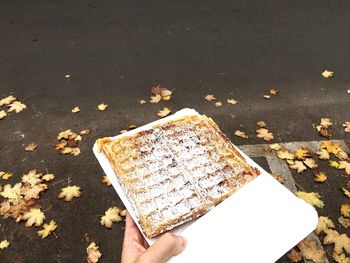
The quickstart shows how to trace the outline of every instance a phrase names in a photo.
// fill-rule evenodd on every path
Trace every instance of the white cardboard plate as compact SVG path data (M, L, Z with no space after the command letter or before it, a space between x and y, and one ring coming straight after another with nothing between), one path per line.
M184 252L169 261L173 262L218 262L247 263L255 262L266 263L274 262L278 259L315 229L318 219L317 211L311 206L293 194L236 147L250 165L260 170L261 174L202 217L180 226L170 232L184 236L187 240L187 246ZM93 148L93 152L126 208L138 226L141 230L131 206L116 178L115 174L108 160L103 154L98 152L96 143ZM168 117L161 119L112 138L116 138L136 133L142 130L152 128L153 124L158 124L171 119L186 115L199 114L193 109L183 109ZM150 246L156 239L146 239Z

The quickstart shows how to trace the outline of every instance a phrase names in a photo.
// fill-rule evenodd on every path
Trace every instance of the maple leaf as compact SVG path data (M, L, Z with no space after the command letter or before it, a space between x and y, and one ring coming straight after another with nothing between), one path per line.
M80 135L87 135L91 132L90 131L89 129L85 129L81 131L80 130Z
M87 248L86 250L87 252L87 262L90 263L97 263L101 257L102 255L100 251L99 252L99 247L94 243L96 242L91 242Z
M338 169L344 169L347 175L350 175L350 162L344 161L340 161L339 164Z
M77 186L68 186L66 187L61 189L61 193L59 194L58 198L63 199L63 197L65 201L68 202L72 201L73 197L77 197L77 198L81 196L81 188Z
M302 199L308 203L319 208L323 208L324 207L324 203L323 202L320 198L320 196L318 193L314 192L306 193L308 192L306 192L299 191L295 193L297 197L301 198Z
M36 149L38 145L34 143L31 143L26 146L25 147L25 151L31 152L35 150Z
M73 149L72 147L70 153L74 156L78 156L81 152L79 148L78 147L74 147Z
M0 113L0 120L4 119L7 115L5 111L3 110L1 110Z
M156 94L155 96L151 96L150 99L150 103L154 103L153 104L157 103L161 101L162 97L160 94Z
M67 144L67 142L63 140L60 141L60 142L54 145L54 146L56 150L60 150L64 149Z
M288 150L286 149L280 149L282 150L277 150L276 153L277 157L284 160L291 160L295 159L295 155Z
M319 149L321 150L316 152L316 153L319 157L319 159L324 160L329 160L330 156L327 150L323 149Z
M232 104L232 105L237 104L237 101L236 100L232 98L233 99L227 99L227 103Z
M340 209L341 215L343 215L345 217L350 217L350 204L342 204Z
M171 99L167 97L170 97L172 95L172 91L171 91L166 88L161 86L162 85L158 85L151 88L151 93L153 93L155 95L160 95L161 97L165 97L165 100L169 100Z
M246 139L249 137L245 134L245 132L240 130L236 130L234 134L239 137Z
M339 144L334 143L331 141L323 141L321 144L321 149L326 149L328 153L331 153L335 155L339 153L339 151L343 150L340 148Z
M294 249L292 249L287 255L287 256L290 260L290 261L294 263L298 262L302 260L302 257L301 252L298 252Z
M303 160L307 157L310 157L310 150L305 148L300 148L295 152L295 156L298 158L296 159Z
M316 227L315 233L318 235L323 232L331 228L335 228L335 226L332 220L327 217L323 216L320 216L318 220L317 229Z
M4 218L8 218L10 217L14 219L21 218L19 217L25 213L25 212L29 211L29 209L35 205L35 201L31 199L31 200L28 201L23 199L18 199L20 200L6 200L1 203L0 208L0 213Z
M275 144L270 144L269 147L272 151L273 150L278 151L282 149L282 145L281 147L278 143L273 143Z
M4 197L5 198L11 199L15 199L15 200L20 198L20 192L22 185L21 183L18 183L13 186L13 187L9 184L5 185L2 192L0 192L0 195Z
M219 102L215 102L215 106L217 107L221 107L222 106L222 102L218 101Z
M62 154L68 154L72 153L73 149L70 147L66 147L64 148L59 152Z
M31 186L33 186L38 184L43 181L42 180L40 177L43 175L41 173L37 173L37 171L36 169L32 169L34 170L30 170L26 175L25 173L22 177L22 182Z
M272 133L267 130L269 129L264 128L260 128L256 130L257 134L258 139L259 138L263 138L265 141L269 141L273 139L274 139L274 137Z
M120 211L122 210L117 207L111 207L106 211L104 216L101 217L100 225L107 227L105 228L111 228L114 221L115 222L121 222L122 220L122 218L119 213L122 212Z
M15 101L17 98L11 95L7 97L0 100L0 106L7 105Z
M344 131L347 132L349 132L350 134L350 121L347 121L343 124L341 125L344 127ZM0 120L1 118L1 113L0 115Z
M321 120L320 125L326 128L328 128L333 125L333 124L329 118L321 118Z
M55 178L54 174L46 174L42 176L42 179L46 181L47 182L53 180Z
M314 240L303 240L297 245L301 252L302 257L308 260L311 260L316 263L324 263L325 261L326 256L326 252L322 249L317 248L317 242Z
M101 111L105 111L107 109L108 105L104 103L102 103L98 105L98 110Z
M347 253L350 253L350 238L345 234L340 234L335 230L329 229L325 231L326 235L323 241L323 244L327 245L330 244L334 244L334 252L338 254L344 253L343 252L344 249Z
M12 174L14 173L6 172L0 172L0 176L3 180L7 180L14 175Z
M21 195L23 195L24 199L27 200L33 199L37 199L40 197L40 193L46 190L49 187L45 184L39 184L31 186L29 185L28 185L21 188Z
M275 88L271 88L273 89L270 89L270 94L273 95L277 95L279 92L279 90Z
M332 167L337 168L339 167L339 163L336 161L329 161L329 165Z
M102 179L102 183L103 183L108 186L112 185L111 184L111 183L108 177L107 176L103 176Z
M346 218L342 216L338 218L338 221L343 227L348 228L350 227L350 219L348 218Z
M330 78L334 77L334 72L326 70L325 69L322 73L322 76L327 79Z
M127 214L127 210L125 209L123 210L119 213L121 217L122 215L124 218Z
M297 173L300 173L306 170L307 168L302 161L300 161L296 160L296 162L295 160L293 164L292 162L289 166L291 169L296 170L297 170Z
M75 133L70 129L58 133L57 140L59 140L60 142L61 139L72 140L76 138L77 136L77 134Z
M170 114L171 112L172 111L168 108L166 107L165 106L162 110L158 111L157 116L162 117L164 117Z
M331 137L331 134L329 130L321 125L317 125L319 126L316 126L316 129L320 135L328 139Z
M37 226L41 226L42 225L45 218L46 218L44 214L40 209L36 208L31 208L31 209L22 216L21 215L21 220L25 220L27 221L25 225L27 227L32 227L33 225Z
M326 181L327 180L327 176L326 173L322 172L316 172L318 173L314 173L314 181L317 182L322 183Z
M27 106L19 101L14 101L14 102L8 105L8 110L6 111L11 112L16 111L14 112L19 113L22 112L25 108L26 110Z
M340 150L336 155L336 157L340 159L341 160L345 160L349 159L349 157L347 153L342 150Z
M49 224L45 224L43 225L43 229L38 231L37 232L38 235L43 239L50 235L53 231L57 229L57 225L55 221L53 220L51 220Z
M265 121L258 121L256 124L257 126L261 128L265 128L267 125Z
M305 165L311 169L318 168L318 164L316 163L314 159L310 158L307 158L303 161Z
M72 113L76 113L80 112L80 108L77 106L75 106L71 111Z
M9 247L10 246L10 242L7 240L2 240L0 243L0 249L2 250Z
M146 104L146 100L142 99L138 101L140 102L139 103L142 105L142 104Z
M344 187L340 188L342 189L344 194L348 197L350 198L350 192L346 189Z
M208 101L212 101L217 99L216 98L214 95L210 94L209 94L207 95L206 95L204 99Z
M334 251L332 255L334 260L338 263L350 263L350 258L346 257L347 256L343 253L339 255L336 253Z

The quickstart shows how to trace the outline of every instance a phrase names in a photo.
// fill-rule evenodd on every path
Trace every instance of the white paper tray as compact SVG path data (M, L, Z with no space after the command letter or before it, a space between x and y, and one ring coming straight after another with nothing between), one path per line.
M274 262L315 229L318 219L317 211L304 201L299 199L264 170L236 147L250 165L259 169L261 174L213 209L200 218L175 228L171 232L184 236L188 242L187 248L179 256L172 258L170 262L225 262L240 263L245 262L249 263L256 262L267 263ZM93 148L93 152L126 208L142 232L131 206L116 178L115 174L108 160L104 154L98 152L96 143ZM115 138L133 134L143 130L150 129L153 125L186 115L198 114L195 110L185 108L172 115L114 137ZM145 238L150 245L157 239L151 239Z

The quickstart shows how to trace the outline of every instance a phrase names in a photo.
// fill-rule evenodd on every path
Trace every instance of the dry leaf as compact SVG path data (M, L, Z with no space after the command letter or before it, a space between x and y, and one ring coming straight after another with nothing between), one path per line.
M10 242L7 240L2 240L0 243L0 249L2 250L9 247L10 246Z
M42 174L37 172L36 168L35 170L34 168L33 170L31 170L26 174L23 175L22 178L21 177L23 183L28 184L31 186L37 185L38 184L42 182L41 175L42 177Z
M111 183L108 177L107 176L103 176L102 179L102 183L103 183L108 186L112 185L111 184Z
M25 151L30 152L34 151L37 147L38 145L34 143L31 143L26 146L25 147Z
M319 156L319 159L324 160L329 160L330 156L327 150L323 149L319 149L321 150L315 153Z
M157 116L162 117L164 117L170 114L171 112L172 111L168 108L166 107L165 106L162 110L158 111Z
M314 240L303 240L297 245L301 252L302 257L308 260L311 260L316 263L324 263L326 258L326 253L323 249L319 249L317 246L317 242Z
M277 95L279 92L279 90L275 88L271 88L273 89L270 89L270 94L273 95Z
M323 202L320 198L320 195L318 193L314 192L310 192L310 193L298 191L298 192L295 193L297 197L301 198L302 199L308 203L319 208L323 208L324 207L324 203Z
M338 169L339 165L340 164L336 161L329 161L329 166L333 167Z
M280 149L282 150L277 150L276 153L277 157L284 160L293 160L295 159L295 155L288 150L286 149Z
M7 97L0 100L0 106L7 105L15 101L17 98L11 95Z
M347 132L349 132L350 134L350 121L347 121L343 124L341 125L344 127L344 131ZM0 120L1 118L1 112L0 114Z
M36 208L32 208L22 216L21 215L21 220L25 220L27 221L25 225L27 227L32 227L33 225L37 226L41 226L42 225L45 218L46 218L44 214L40 209Z
M124 218L127 214L127 210L125 209L123 210L119 213L121 217L122 215Z
M120 222L122 221L122 217L120 215L121 209L120 209L116 207L111 207L106 211L104 216L101 217L100 225L107 227L105 228L111 228L114 221L115 222Z
M326 173L322 172L316 172L318 173L314 173L314 181L320 183L322 183L326 181L327 180L327 176Z
M343 215L345 217L350 217L350 204L342 204L340 209L341 215Z
M108 105L103 103L102 103L98 105L98 110L101 111L105 111L107 109Z
M339 165L337 169L344 169L347 175L350 175L350 162L345 161L341 161L340 160Z
M302 257L301 252L298 252L294 249L292 249L287 255L287 256L290 260L290 261L294 263L298 262L302 260Z
M89 246L88 246L86 250L87 252L87 262L90 263L97 263L101 257L102 255L100 251L99 252L99 247L94 243L96 242L91 242Z
M237 104L237 101L236 100L232 98L233 99L227 99L227 103L232 104L232 105Z
M320 125L315 127L317 128L316 129L320 135L328 139L332 136L331 135L330 131L326 128Z
M141 105L144 104L146 104L146 100L141 99L139 102Z
M7 115L5 111L3 110L1 110L0 113L0 120L4 119Z
M343 252L344 249L347 253L350 253L350 238L345 234L340 234L335 230L334 230L329 229L325 231L326 235L323 241L323 244L327 245L330 244L334 244L334 252L338 254L344 253Z
M267 125L265 121L258 121L256 124L257 126L261 128L265 128Z
M272 151L273 150L278 151L282 149L282 145L281 147L278 143L273 143L275 144L270 144L269 147Z
M289 167L294 170L297 170L297 173L300 173L306 170L307 168L302 161L300 161L296 160L296 161L293 162L295 163L290 164Z
M318 235L323 232L324 232L329 229L334 228L335 228L335 226L332 220L327 217L323 216L320 216L318 220L317 229L316 227L315 233Z
M330 78L334 77L334 72L326 70L325 69L322 73L322 76L327 79Z
M336 155L336 157L340 159L341 160L345 160L349 159L349 157L347 153L342 150L340 150Z
M14 173L6 172L0 172L0 178L4 179L2 180L7 180L14 175L12 174Z
M216 108L217 107L221 107L222 106L222 102L219 101L215 103Z
M350 259L349 257L345 257L347 256L343 253L339 255L336 253L334 251L332 255L334 260L338 263L350 263Z
M333 124L329 118L321 118L321 120L320 125L326 128L328 128L333 125Z
M51 220L49 224L45 224L43 225L43 229L38 231L37 232L39 236L43 239L50 235L55 229L56 231L57 226L56 222L53 220Z
M239 137L246 139L249 137L245 134L245 132L240 130L236 130L234 134Z
M21 195L20 196L20 192L22 185L22 183L18 183L13 186L13 187L9 184L5 185L2 192L0 192L0 195L5 198L17 200L18 199L20 199Z
M77 106L75 106L71 111L72 113L76 113L80 112L80 108Z
M61 132L60 131L57 137L57 140L65 139L68 140L72 140L76 138L77 136L76 132L75 134L71 129L66 130Z
M298 158L296 159L303 160L307 157L310 157L310 150L305 148L300 148L295 152L295 156Z
M8 112L11 112L16 111L14 112L19 113L22 112L25 108L26 110L27 106L19 101L14 101L14 102L8 105Z
M32 186L28 185L21 188L21 192L20 192L24 199L27 200L33 199L37 199L40 197L40 193L46 190L49 187L45 184L39 184Z
M342 189L344 194L348 197L350 198L350 192L346 189L344 187L340 188Z
M42 176L42 179L48 182L49 181L53 180L55 178L54 174L46 174Z
M305 165L311 169L313 169L318 168L318 164L316 163L314 159L310 158L307 158L303 161Z
M77 198L81 196L81 188L77 186L68 186L66 187L61 189L61 191L58 197L58 198L63 199L67 202L73 201L71 200L75 197L77 197Z
M341 147L339 146L340 145L335 143L331 141L326 140L328 141L323 141L321 144L321 148L324 149L326 149L328 153L332 153L332 154L336 155L341 151L342 151Z
M209 94L205 96L205 100L210 101L216 100L216 97L214 95L210 94Z
M343 227L348 228L350 227L350 219L348 218L346 218L342 216L338 218L338 221Z
M160 94L156 94L155 96L151 96L150 99L150 103L157 103L161 101L162 97Z
M271 99L272 96L270 95L263 95L263 98L267 99Z
M259 138L263 138L265 141L269 141L273 139L274 139L274 137L272 133L267 130L269 129L264 128L260 128L256 130L257 134L258 139Z
M80 130L80 135L87 135L91 132L90 131L89 129L85 129L81 131Z
M0 213L4 218L8 218L10 217L14 219L21 218L19 217L25 213L25 212L29 211L29 209L35 205L35 201L33 199L29 200L21 199L16 200L10 199L12 200L8 199L4 201L3 201L0 206Z

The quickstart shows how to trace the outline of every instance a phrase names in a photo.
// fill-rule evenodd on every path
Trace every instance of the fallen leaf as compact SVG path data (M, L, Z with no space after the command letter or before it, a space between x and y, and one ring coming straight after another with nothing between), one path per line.
M227 99L227 103L232 104L232 105L237 104L237 101L236 100L232 98L233 99Z
M234 134L239 137L246 139L249 137L245 134L245 132L240 130L236 130Z
M111 183L108 177L107 176L103 176L102 179L102 183L108 186L112 185L111 184Z
M216 108L217 107L221 107L222 106L222 102L219 101L215 103Z
M7 180L14 175L12 174L14 173L6 172L0 172L0 176L3 180Z
M327 217L323 216L320 216L318 220L318 223L315 232L318 235L325 231L329 229L334 229L335 227L335 226L332 220Z
M103 103L102 103L98 105L98 110L101 111L105 111L107 109L108 105Z
M205 100L210 101L216 100L216 97L214 95L210 94L205 96Z
M5 185L2 192L0 192L0 195L5 198L12 199L17 200L15 199L20 199L21 195L20 196L20 192L22 185L22 183L18 183L13 186L13 187L9 184Z
M340 159L341 160L345 160L349 159L349 157L347 153L342 150L340 151L336 154L336 157Z
M29 200L21 199L13 200L15 199L7 199L1 203L0 206L0 214L5 218L12 218L16 220L31 208L38 205L36 205L34 200L33 199Z
M344 169L346 174L349 175L350 175L350 162L344 161L340 161L339 163L339 167L338 165L337 169Z
M67 202L73 201L71 200L75 197L79 198L81 195L81 188L77 186L68 186L66 187L61 189L61 191L58 197L58 198L63 199Z
M273 95L277 95L279 92L279 90L275 88L271 88L273 89L270 89L270 94Z
M3 110L1 110L0 113L0 120L4 119L7 115L5 111Z
M297 193L296 191L296 196L302 199L308 203L319 208L323 208L324 207L324 203L323 202L320 198L320 195L318 193L314 192L310 192L310 193L298 191Z
M336 161L329 161L329 166L333 167L337 169L338 169L338 168L340 164Z
M77 136L76 132L75 134L71 129L66 130L61 132L60 131L57 137L57 140L65 139L68 140L72 140L76 138Z
M340 209L341 215L343 215L345 217L350 217L350 204L342 204Z
M325 69L322 73L322 76L327 79L330 78L334 77L334 72L326 70Z
M289 167L294 170L297 170L297 173L301 173L307 169L307 168L302 161L300 161L296 160L296 161L293 162L295 163L290 164Z
M347 121L343 124L341 125L344 127L344 131L350 133L350 121ZM0 114L0 120L1 118L1 112Z
M45 184L39 184L32 186L28 185L21 188L21 194L25 200L35 199L39 199L41 193L47 189L48 189L48 186Z
M80 108L77 106L75 106L71 111L72 113L76 113L80 112Z
M37 226L41 226L42 225L45 218L46 218L44 214L40 209L36 208L32 208L21 217L21 220L23 220L27 221L25 225L27 227L32 227L33 225Z
M298 262L302 260L302 257L301 252L298 252L294 249L292 249L287 255L287 256L290 260L290 261L294 263Z
M91 132L90 131L89 129L85 129L81 131L80 130L80 135L87 135Z
M310 150L305 148L298 148L296 152L295 151L295 156L298 158L296 159L303 160L307 157L310 157Z
M31 143L26 146L25 147L25 151L30 152L34 151L37 147L38 145L34 143Z
M2 250L9 247L10 246L10 242L7 240L2 240L0 243L0 249Z
M160 94L156 94L158 95L152 96L150 98L150 103L154 103L153 104L157 103L161 101L162 97Z
M257 126L261 128L265 128L267 125L265 121L258 121L256 124Z
M51 220L49 224L45 224L43 225L43 229L38 231L37 232L39 236L43 239L50 235L53 231L57 229L57 225L55 221L53 220Z
M317 242L314 240L303 240L297 245L301 252L302 257L308 260L311 260L316 263L324 263L326 258L326 253L323 249L319 249L317 246Z
M338 218L338 221L343 227L348 228L350 227L350 219L348 218L346 218L342 216Z
M327 176L326 173L322 172L316 172L318 173L314 173L314 181L320 183L322 183L326 181L327 180Z
M37 185L38 184L42 182L41 176L43 175L40 173L35 169L34 169L32 170L31 170L26 174L23 175L22 178L21 177L23 183L28 184L31 186Z
M42 176L42 179L48 182L49 181L53 180L55 178L54 174L46 174Z
M319 157L319 159L324 160L329 160L330 156L327 150L323 149L321 149L317 152L316 153Z
M350 198L350 192L346 189L344 187L340 188L342 189L344 194L348 197Z
M328 139L332 136L331 135L330 131L326 128L320 125L319 125L315 127L317 128L316 129L320 135Z
M334 244L334 252L338 254L339 254L343 253L344 249L347 253L350 253L350 238L345 234L340 234L335 230L329 229L325 231L326 235L323 241L323 244L327 245L330 244Z
M14 112L19 113L22 112L25 108L26 110L27 106L19 101L14 101L14 102L8 105L8 110L6 111L11 112L16 111Z
M295 155L293 153L286 149L280 149L282 150L277 150L276 153L277 157L284 160L293 160L295 159Z
M269 147L272 151L273 150L278 151L282 149L282 145L281 147L278 143L273 143L275 144L270 144Z
M338 263L350 263L350 259L349 257L345 257L347 256L343 253L339 255L337 253L333 252L332 255L334 260Z
M264 128L260 128L256 130L257 134L258 139L259 138L263 138L265 141L269 141L273 139L274 139L274 137L272 133L267 130L269 129Z
M307 159L303 160L304 164L311 169L313 169L318 168L318 164L316 163L314 159L310 158L305 158Z
M272 96L270 95L263 95L263 98L267 99L271 99Z
M0 100L0 106L7 105L15 101L17 98L11 95L9 96L4 98Z
M333 125L333 124L329 118L321 118L321 120L320 125L326 128L328 128Z
M105 228L111 228L114 221L115 222L120 222L122 221L122 217L120 215L121 209L120 209L117 207L111 207L106 211L104 216L101 217L100 225L107 227Z
M164 117L170 114L171 112L172 111L168 108L166 107L165 106L162 110L158 111L157 116L162 117Z
M123 210L119 213L121 217L122 216L125 217L127 213L127 210L125 209Z
M146 100L141 99L139 102L141 105L144 104L146 104Z
M97 263L101 257L102 255L100 251L99 252L99 247L94 243L96 242L91 242L87 248L86 250L87 252L87 262L90 263Z
M340 145L331 141L327 140L328 141L323 141L321 144L321 148L324 149L326 149L328 153L332 153L332 154L336 155L340 152L338 151L342 151L341 147L339 146Z

